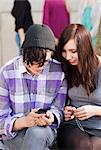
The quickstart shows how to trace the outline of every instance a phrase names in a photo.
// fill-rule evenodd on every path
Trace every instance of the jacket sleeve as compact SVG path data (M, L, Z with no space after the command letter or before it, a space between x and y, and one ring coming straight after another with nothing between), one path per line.
M17 115L12 114L12 109L10 101L9 92L6 80L4 76L3 72L0 72L0 135L4 135L3 134L7 136L8 138L12 138L16 136L17 132L13 132L12 130L14 121L19 117L23 116L23 114L22 113L16 114Z
M24 24L25 10L26 5L26 1L18 1L20 0L14 2L14 6L11 13L14 17L15 19L16 30L17 29L23 28Z
M66 79L62 76L63 77L61 81L61 85L54 100L50 110L54 115L55 116L55 120L53 124L50 126L53 128L58 128L60 124L63 120L63 112L65 104L67 92L67 83Z

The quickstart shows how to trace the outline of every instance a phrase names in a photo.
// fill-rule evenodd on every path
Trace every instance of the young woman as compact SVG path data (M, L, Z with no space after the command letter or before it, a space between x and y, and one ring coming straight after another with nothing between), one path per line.
M93 50L91 36L89 32L83 25L79 24L71 24L66 27L63 32L59 40L59 47L58 56L60 56L60 60L62 61L62 67L67 79L68 85L68 96L67 103L64 110L64 121L59 130L58 135L58 142L60 149L73 150L100 150L101 148L101 57L95 54Z
M67 0L45 0L43 10L43 24L47 24L52 30L54 32L56 45L58 44L58 40L60 36L61 33L65 27L69 24L70 24L70 18L69 5L69 1Z

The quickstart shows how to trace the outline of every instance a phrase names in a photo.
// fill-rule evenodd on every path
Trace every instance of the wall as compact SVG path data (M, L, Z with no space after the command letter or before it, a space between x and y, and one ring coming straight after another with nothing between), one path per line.
M19 51L15 41L15 35L16 33L14 31L14 18L12 17L10 12L13 6L13 0L0 0L0 66L1 66L6 63L9 59L13 58L13 57L18 55L18 51ZM42 21L42 12L43 8L44 0L29 0L31 4L32 8L32 13L34 22L37 23L41 23ZM78 5L78 1L80 0L71 0L71 5L73 9L72 10L71 14L72 18L72 23L75 19L75 14L77 10Z

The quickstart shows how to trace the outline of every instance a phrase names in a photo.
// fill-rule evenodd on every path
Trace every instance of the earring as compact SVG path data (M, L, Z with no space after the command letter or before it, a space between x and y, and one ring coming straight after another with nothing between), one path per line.
M24 64L26 68L27 66L27 61L25 59Z
M27 64L27 63L26 59L24 63Z
M29 64L28 66L30 69L31 65L31 64Z

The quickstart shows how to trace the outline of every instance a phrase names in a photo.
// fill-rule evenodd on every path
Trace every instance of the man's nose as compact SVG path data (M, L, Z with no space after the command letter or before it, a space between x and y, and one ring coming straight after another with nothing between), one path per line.
M39 70L43 70L44 66L40 66L42 67L39 67Z

